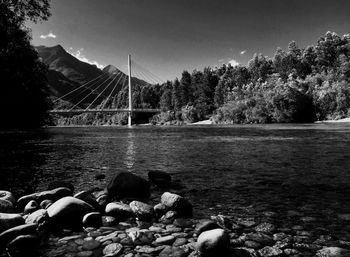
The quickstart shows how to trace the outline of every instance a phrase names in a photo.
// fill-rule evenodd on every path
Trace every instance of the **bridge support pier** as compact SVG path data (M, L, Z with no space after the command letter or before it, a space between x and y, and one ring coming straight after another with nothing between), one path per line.
M128 112L128 126L131 127L132 125L132 116L131 112Z
M131 78L131 56L129 53L128 58L128 75L129 93L128 97L129 102L129 106L128 121L128 126L131 127L132 125L132 95Z

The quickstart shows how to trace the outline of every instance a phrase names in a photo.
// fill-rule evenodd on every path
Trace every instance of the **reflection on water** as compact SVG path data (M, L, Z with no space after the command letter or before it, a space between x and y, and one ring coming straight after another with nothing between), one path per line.
M125 158L125 164L128 170L131 172L135 162L135 157L136 153L134 143L134 134L133 130L130 130L127 134L127 148Z
M170 127L137 127L132 129L104 127L96 128L51 128L39 131L9 132L0 132L0 189L8 189L14 192L17 196L46 188L49 181L64 180L72 182L78 190L94 187L103 187L116 171L128 171L147 177L147 170L161 170L173 174L173 179L181 181L185 188L182 193L194 203L196 216L205 216L215 212L234 214L240 208L250 208L257 212L276 211L283 222L289 222L287 214L292 210L307 216L316 217L324 226L334 230L334 226L345 226L335 218L340 213L350 213L350 124L337 124L297 125L284 125L221 126L215 127L206 126ZM96 174L104 174L107 180L95 181Z

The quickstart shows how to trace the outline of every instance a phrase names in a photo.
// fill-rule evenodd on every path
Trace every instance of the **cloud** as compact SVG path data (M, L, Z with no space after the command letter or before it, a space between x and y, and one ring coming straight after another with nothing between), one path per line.
M84 49L85 48L81 48L78 50L74 51L74 50L71 46L68 51L69 53L81 61L94 65L96 65L99 69L103 69L105 66L106 65L101 64L96 61L88 59L83 53Z
M247 50L244 50L240 52L240 55L242 55L246 54Z
M52 38L56 38L56 35L51 32L50 32L46 35L40 35L40 38L43 39Z
M227 63L232 64L230 65L234 67L239 65L239 62L233 59L231 60Z

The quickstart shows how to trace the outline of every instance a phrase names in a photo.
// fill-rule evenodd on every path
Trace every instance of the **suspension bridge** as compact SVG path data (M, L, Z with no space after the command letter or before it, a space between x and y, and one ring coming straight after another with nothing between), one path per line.
M160 109L143 108L133 108L132 84L134 79L136 83L141 81L150 84L162 84L163 80L158 77L144 68L142 66L131 60L131 55L128 55L128 74L126 75L121 71L117 70L113 72L104 72L100 75L72 90L55 100L54 103L58 103L60 101L72 102L74 100L73 106L58 108L48 111L53 114L71 114L73 115L85 113L106 113L111 114L121 112L128 113L128 126L132 126L132 119L133 113L143 112L144 113L156 113L160 112ZM107 108L109 102L115 102L115 99L120 90L125 87L126 83L128 83L128 108L113 108L113 104ZM132 77L132 70L134 74Z

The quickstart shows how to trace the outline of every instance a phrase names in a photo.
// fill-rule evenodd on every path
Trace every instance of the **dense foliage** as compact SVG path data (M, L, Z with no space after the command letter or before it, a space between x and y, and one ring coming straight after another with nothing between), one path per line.
M0 127L10 127L14 128L25 127L35 127L44 124L48 105L44 91L46 84L46 67L39 59L38 55L34 47L30 45L30 34L24 23L28 20L35 22L46 19L50 16L48 0L35 0L31 1L19 0L0 1L0 83L1 87L0 100L0 110L1 122Z
M163 112L153 118L153 123L182 122L192 122L209 118L219 123L260 123L283 122L311 122L317 120L336 119L350 116L350 35L339 36L335 33L327 32L325 36L320 38L315 46L309 46L304 49L300 49L295 42L289 43L287 51L278 48L273 59L257 53L249 62L247 66L236 66L224 65L216 69L206 68L202 71L195 70L191 73L184 71L181 78L161 85L155 85L136 89L134 93L134 106L141 107L161 108ZM126 106L126 90L120 92L118 99L118 106Z

